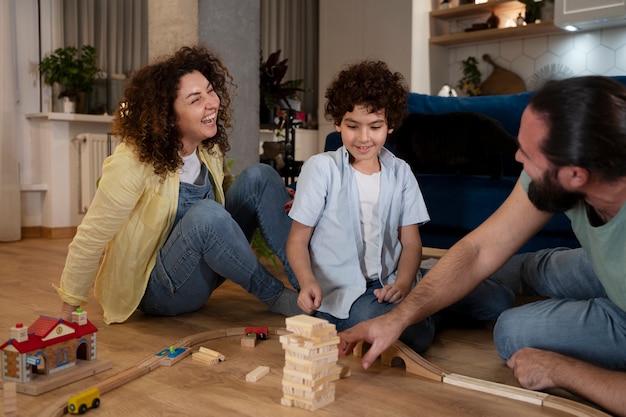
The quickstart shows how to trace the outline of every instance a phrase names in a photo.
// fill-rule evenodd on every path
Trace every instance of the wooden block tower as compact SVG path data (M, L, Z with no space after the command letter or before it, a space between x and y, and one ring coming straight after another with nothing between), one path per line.
M285 365L283 371L283 396L280 404L314 410L334 401L335 397L335 386L333 381L339 378L341 368L337 365L338 353L337 346L339 342L335 326L330 324L325 320L305 315L286 318L286 329L293 333L280 336L280 341L285 352Z

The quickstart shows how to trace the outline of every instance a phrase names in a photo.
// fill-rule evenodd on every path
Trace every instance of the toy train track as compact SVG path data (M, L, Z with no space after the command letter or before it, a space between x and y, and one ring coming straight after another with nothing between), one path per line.
M447 372L431 363L399 341L394 344L381 355L381 365L392 366L398 359L403 362L407 373L438 382L485 393L545 407L579 417L606 417L610 415L581 403L545 393L524 389ZM100 382L92 387L99 389L100 393L104 394L157 369L163 366L172 366L191 354L193 348L205 342L232 336L238 336L245 335L245 327L204 332L188 336L176 342L171 346ZM67 399L62 399L48 405L38 416L43 417L52 417L63 416L67 411ZM274 335L286 332L284 328L268 327L269 334ZM363 344L358 344L354 351L355 356L361 356L363 349Z

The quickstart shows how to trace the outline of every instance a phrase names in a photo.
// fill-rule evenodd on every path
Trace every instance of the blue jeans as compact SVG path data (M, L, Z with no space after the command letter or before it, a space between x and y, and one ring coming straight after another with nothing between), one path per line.
M335 325L338 331L342 331L354 326L363 321L385 314L396 306L396 304L385 302L379 303L377 298L374 294L374 290L382 288L379 281L375 281L368 285L366 292L359 297L352 305L347 319L340 319L327 313L316 311L315 316L326 320ZM435 321L430 317L421 322L411 325L404 330L399 339L416 352L421 352L427 349L430 345L434 337L435 331Z
M245 169L231 185L226 196L226 209L216 202L207 198L196 201L173 228L164 246L160 249L139 309L148 314L170 316L195 311L204 306L213 291L227 278L238 284L263 302L271 302L279 296L284 288L283 283L272 275L258 261L249 244L249 238L253 233L246 228L254 224L247 216L257 219L260 225L265 225L266 239L270 242L282 242L282 254L285 259L285 243L291 222L281 206L290 199L279 175L270 166L258 164Z
M229 187L226 196L226 208L243 231L248 241L250 241L256 228L259 228L268 246L280 261L284 267L289 283L298 291L300 287L297 280L287 260L286 251L286 244L292 221L286 213L284 206L290 199L283 181L274 168L267 164L256 164L246 169L238 176L236 181Z
M551 298L510 309L501 314L494 330L494 341L499 354L505 360L522 347L533 347L557 352L607 368L626 369L626 313L609 300L604 289L593 270L590 260L583 249L555 248L531 253L516 255L492 277L507 284L519 294L546 296Z

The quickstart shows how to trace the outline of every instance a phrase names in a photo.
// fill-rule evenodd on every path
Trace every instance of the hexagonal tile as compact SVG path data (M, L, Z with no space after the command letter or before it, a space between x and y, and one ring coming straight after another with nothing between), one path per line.
M477 50L477 58L482 61L483 55L488 54L491 58L500 56L500 43L496 42L495 43L487 43L478 45Z
M561 58L561 62L571 68L574 73L577 74L583 73L587 69L586 64L586 54L576 49L573 49L568 52Z
M518 75L525 80L534 73L534 69L535 61L527 56L525 55L521 55L512 62L510 70Z
M548 52L542 55L535 60L535 73L541 70L554 64L560 64L559 58L553 54Z
M583 52L588 52L592 50L600 44L600 37L598 31L587 32L574 34L574 48Z
M506 41L500 43L500 57L509 61L510 62L514 60L514 59L522 54L522 49L523 43L521 39ZM491 57L494 59L497 57Z
M470 56L474 56L477 60L481 60L477 52L477 46L475 45L467 45L457 48L456 49L456 60L459 62L466 59Z
M609 28L601 31L601 43L611 49L617 50L626 44L626 38L624 28Z
M614 51L605 46L601 45L591 51L587 55L587 69L593 73L598 74L603 74L613 68L615 63L615 56Z
M546 52L548 48L548 40L546 36L542 37L536 37L523 40L523 54L531 58L536 58Z
M574 35L568 33L566 34L552 35L548 37L548 50L558 56L562 56L574 48Z
M615 64L616 68L622 71L622 76L626 71L626 45L618 49L615 53Z

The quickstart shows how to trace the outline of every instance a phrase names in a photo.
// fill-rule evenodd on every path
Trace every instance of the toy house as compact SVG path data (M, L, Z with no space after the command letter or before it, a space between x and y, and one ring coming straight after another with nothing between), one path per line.
M87 313L79 309L72 314L71 323L60 318L41 316L26 329L20 322L11 328L11 336L9 340L0 346L2 378L7 381L22 383L30 382L38 375L50 375L62 370L74 367L79 360L92 361L96 359L96 333L98 329L87 318Z

